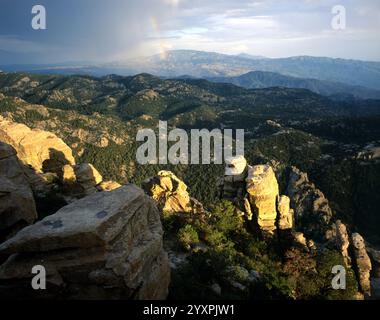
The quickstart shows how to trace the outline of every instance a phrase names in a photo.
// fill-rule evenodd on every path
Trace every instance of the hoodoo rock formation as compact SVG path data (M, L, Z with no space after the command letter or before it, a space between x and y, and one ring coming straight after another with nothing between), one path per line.
M287 196L281 195L283 196L279 196L277 208L278 210L278 226L280 230L285 230L292 229L294 224L294 210L290 208L290 198Z
M249 166L244 157L238 156L226 160L226 171L224 176L219 183L222 198L230 199L240 206L249 221L254 221L265 234L273 234L277 227L281 230L290 230L293 228L294 212L290 207L290 199L286 196L280 196L279 187L275 173L270 165L263 165Z
M0 245L0 255L8 256L8 260L0 267L0 295L28 298L33 298L40 293L42 298L111 299L166 299L170 277L170 271L167 253L163 250L162 237L163 232L158 210L153 201L146 196L142 190L132 185L127 185L112 191L96 193L81 199L61 209L56 213L31 226L25 228L12 238ZM32 266L43 265L47 273L47 289L36 292L30 286Z
M248 168L248 176L246 179L246 186L252 210L259 226L262 230L269 233L273 233L276 228L277 209L277 205L276 203L279 196L279 188L276 177L272 168L268 165L259 165Z
M236 172L236 176L224 175L219 184L222 197L233 200L235 204L240 204L241 209L245 212L246 220L256 222L264 237L269 236L271 237L281 231L289 230L279 238L280 242L285 240L284 244L300 248L307 252L315 251L321 248L329 247L341 253L347 268L356 267L356 272L361 291L368 298L371 294L371 284L373 296L379 291L380 276L376 271L371 280L370 273L372 268L371 261L367 253L364 240L359 234L355 233L350 237L346 225L339 220L332 222L332 211L327 200L322 192L316 188L314 184L310 182L307 174L294 167L289 168L289 177L286 191L288 195L280 195L278 182L271 164L252 166L248 165L246 169ZM380 260L376 250L369 250L373 261ZM234 166L234 161L226 163L226 170ZM235 159L235 166L237 162L246 165L246 161ZM241 185L242 178L246 180L246 186Z
M357 273L360 286L363 292L367 296L371 296L371 289L370 274L372 267L371 261L367 253L365 243L363 237L357 233L353 233L352 236L352 242L355 259L355 264Z
M346 226L339 219L335 224L335 228L336 236L335 234L336 244L336 248L341 252L344 259L345 263L347 266L351 265L351 259L349 254L348 249L350 245L349 237Z

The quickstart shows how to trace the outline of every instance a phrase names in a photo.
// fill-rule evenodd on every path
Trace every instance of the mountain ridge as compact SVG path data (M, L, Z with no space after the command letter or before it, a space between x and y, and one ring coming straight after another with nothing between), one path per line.
M380 62L349 59L306 56L299 56L284 58L257 58L235 55L229 55L213 52L207 52L192 50L172 50L162 54L108 63L66 67L62 65L58 70L55 65L47 66L0 66L3 71L30 71L36 73L86 74L100 76L112 73L116 73L124 76L141 73L148 73L163 77L177 77L185 74L194 77L208 78L213 77L223 77L238 76L253 71L259 71L274 72L289 76L308 79L312 78L317 80L338 82L350 85L361 86L376 90L380 89Z
M257 71L252 71L242 75L234 77L223 77L207 78L207 80L220 83L221 82L229 83L249 89L276 87L299 88L307 89L316 93L327 96L347 94L357 98L366 99L380 99L380 90L374 90L364 87L347 85L342 83L327 81L323 81L316 79L300 78L288 76L273 72Z

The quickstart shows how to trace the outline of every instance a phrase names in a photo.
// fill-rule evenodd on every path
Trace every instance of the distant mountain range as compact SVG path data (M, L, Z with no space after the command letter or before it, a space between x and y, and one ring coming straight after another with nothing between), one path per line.
M355 86L362 86L376 90L380 90L380 62L371 62L363 61L304 56L275 59L243 55L235 56L209 52L182 50L169 51L164 55L156 55L149 57L111 64L107 66L117 68L117 67L129 69L137 73L144 72L161 76L165 76L174 77L186 74L190 76L203 78L218 77L229 77L238 76L253 71L262 71L279 73L283 75L294 77L327 81L338 82Z
M380 62L374 62L304 56L274 59L246 54L233 55L189 50L173 50L161 55L156 55L111 63L96 65L34 65L12 66L0 66L0 70L9 71L24 71L48 74L83 74L99 76L108 74L131 75L142 73L149 73L157 76L174 78L185 75L191 77L212 79L216 81L225 81L250 88L259 88L267 86L281 86L301 88L306 88L325 95L338 94L351 94L358 97L371 98L378 97L378 90L380 90ZM250 73L254 71L261 71L261 73Z
M210 81L220 83L229 83L249 89L255 89L273 87L277 87L296 88L307 89L316 93L327 96L334 96L338 98L343 98L349 96L362 99L380 99L380 90L375 90L360 86L354 86L336 82L328 81L323 81L315 79L306 79L283 75L278 73L258 71L254 71L235 77L218 77L206 78Z

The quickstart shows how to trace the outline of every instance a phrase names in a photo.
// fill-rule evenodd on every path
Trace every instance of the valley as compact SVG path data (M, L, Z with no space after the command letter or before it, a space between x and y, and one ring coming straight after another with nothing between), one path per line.
M248 89L225 83L216 83L198 79L163 79L147 74L126 77L111 75L103 77L80 76L42 75L22 73L0 73L0 114L3 120L24 124L31 128L52 132L69 146L78 165L94 165L105 184L99 190L131 183L141 186L155 199L173 199L168 203L159 205L163 213L162 222L165 233L164 246L168 253L173 275L168 297L189 298L195 282L199 290L194 291L194 297L220 297L216 284L211 293L204 277L212 271L219 286L223 288L235 287L230 295L221 294L223 298L242 299L249 297L276 299L321 298L318 287L310 291L300 285L306 269L300 268L301 278L293 279L298 289L294 292L288 278L294 267L289 261L299 259L312 264L317 263L319 272L326 272L326 262L340 260L335 251L314 255L312 249L293 249L288 251L287 236L281 235L283 249L279 248L270 240L264 240L242 227L250 221L241 221L231 203L220 199L220 179L224 171L224 165L165 164L143 165L136 162L136 153L141 143L135 140L138 129L149 128L159 134L159 121L167 121L169 130L180 128L190 133L191 129L245 129L245 157L251 166L268 164L274 169L280 194L289 194L291 178L297 171L313 194L319 195L321 191L328 200L329 223L323 228L318 217L302 218L298 212L297 230L303 232L307 238L325 245L320 236L337 221L342 221L351 233L359 232L373 246L379 246L380 213L378 209L380 162L377 151L380 145L380 100L337 100L303 89L278 87L254 89ZM76 187L69 187L55 179L48 192L33 190L39 219L47 219L59 209L71 203L75 197L83 197ZM171 180L186 184L187 192L177 198L170 192L162 198L149 190L160 190L167 185L146 189L147 178L157 177L157 172L172 172ZM244 272L251 269L259 272L263 277L254 291L239 289L239 283L248 283ZM345 298L354 298L355 279L350 275L350 296ZM187 262L179 267L175 266L184 256ZM232 265L227 277L226 269L219 264ZM308 204L301 202L303 212L308 212ZM328 273L324 273L321 281L328 282ZM179 214L182 210L191 212L186 217ZM186 209L189 194L192 209ZM255 284L254 271L248 280ZM213 262L213 267L206 265L210 258ZM176 214L170 214L166 210L174 210ZM281 265L280 259L288 261Z

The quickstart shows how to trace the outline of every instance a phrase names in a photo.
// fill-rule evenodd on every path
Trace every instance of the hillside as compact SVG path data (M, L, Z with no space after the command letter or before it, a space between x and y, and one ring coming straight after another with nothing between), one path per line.
M271 72L254 71L235 77L226 77L208 78L209 81L221 83L229 83L249 89L276 87L299 88L307 89L311 91L325 96L342 95L351 96L364 99L380 99L380 91L376 90L372 90L364 87L346 85L342 83L312 79L305 79L283 75Z
M169 120L169 127L196 128L244 128L246 132L246 157L252 163L276 161L285 166L296 166L308 173L329 197L338 217L344 217L346 222L354 224L373 241L379 241L376 231L379 225L377 181L368 178L379 170L378 158L368 156L379 146L379 103L375 100L358 100L350 103L331 100L304 89L275 88L249 90L229 84L217 84L203 80L164 80L145 74L130 77L110 76L99 78L84 76L48 76L2 73L0 77L0 92L7 94L1 98L0 111L3 116L35 128L40 128L54 132L71 146L78 161L93 163L105 178L123 183L127 181L139 184L160 170L170 170L186 181L193 195L206 204L212 204L218 196L214 186L223 168L217 165L205 166L183 165L142 166L136 163L135 156L138 145L135 141L136 131L141 127L156 128L159 120ZM211 183L203 184L206 177Z
M65 249L73 259L69 262L80 266L78 277L68 283L77 287L81 271L91 274L90 280L99 286L98 277L82 258L84 249L70 237L82 232L83 225L72 224L70 216L90 223L89 240L84 244L92 248L84 256L91 261L98 258L97 250L119 250L118 244L105 239L100 248L94 239L98 227L117 233L123 238L125 233L110 223L102 224L107 212L129 214L141 204L142 219L131 223L124 221L126 229L137 238L130 249L139 253L137 263L145 266L140 277L149 278L148 265L155 266L154 279L165 278L165 283L152 282L159 290L159 298L182 299L189 297L212 297L216 299L356 299L369 294L368 257L362 263L361 278L349 269L349 290L339 293L324 289L331 274L331 264L343 264L357 256L346 252L347 244L353 248L364 237L369 248L380 246L379 178L380 118L378 100L336 101L304 89L280 88L247 89L230 84L216 83L198 79L165 80L146 74L127 77L112 75L99 78L86 76L35 75L3 72L0 76L0 137L19 149L16 157L30 165L24 169L32 178L30 187L18 177L17 183L24 186L22 195L1 191L4 197L26 197L29 202L34 201L36 210L29 213L33 219L43 220L31 225L31 239L44 248L44 259L54 261L54 251ZM157 129L158 120L169 120L169 128L241 128L245 130L245 169L243 178L224 176L224 165L139 165L135 158L138 144L135 140L137 130L143 128ZM146 250L157 259L151 263L141 257L141 243L145 243L131 227L135 223L140 226L144 236L155 235ZM0 248L2 254L27 244L22 230ZM23 213L15 204L26 210L32 208L10 198L3 211ZM20 270L16 261L4 267L8 285L18 286L6 268ZM164 232L163 239L158 213L138 187L142 187L157 204ZM16 155L4 146L0 151L7 156L5 161L15 161ZM25 222L4 229L12 236ZM119 290L106 292L102 297L119 297ZM78 297L71 290L58 292L66 297ZM14 172L3 166L6 179L17 179L7 173ZM154 219L154 230L146 227L145 221ZM50 241L55 232L65 241ZM151 292L142 290L137 294L149 298ZM101 283L108 284L114 278L102 277ZM31 262L34 252L21 257ZM253 214L256 207L268 209ZM263 190L255 185L261 178ZM139 201L128 202L134 194ZM59 265L58 269L66 276L66 270ZM124 288L123 282L118 282L118 288ZM51 137L45 143L42 137Z
M140 121L143 115L158 119L166 119L174 125L203 126L214 126L222 123L234 127L241 125L245 127L255 123L259 119L276 117L306 120L312 118L343 116L358 116L379 114L378 101L374 100L362 101L334 101L304 89L282 88L258 89L246 89L232 85L214 83L204 80L191 79L183 80L163 80L148 74L125 77L112 75L99 78L87 76L73 76L39 75L16 73L0 73L0 92L10 96L18 96L31 103L36 103L67 110L74 109L83 114L90 114L94 112L117 116L122 119ZM234 118L229 117L227 113L238 110Z

